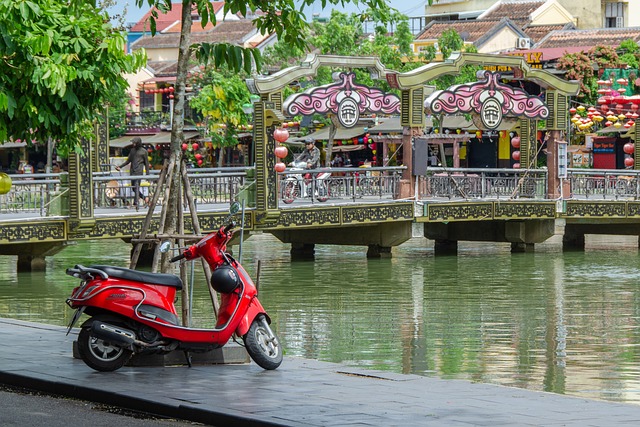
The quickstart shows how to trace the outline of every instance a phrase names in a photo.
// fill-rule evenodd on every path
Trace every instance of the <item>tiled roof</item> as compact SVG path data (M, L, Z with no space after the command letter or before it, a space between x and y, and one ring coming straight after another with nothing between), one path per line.
M203 42L214 43L224 42L234 44L243 44L247 36L255 32L255 28L252 20L235 20L231 21L219 21L216 26L206 31L191 34L191 43L199 43ZM159 48L175 48L179 47L180 33L166 33L164 34L156 34L156 36L143 36L132 44L132 49L144 48L148 49Z
M522 29L532 41L532 44L537 42L553 31L562 30L566 30L575 29L575 26L570 23L568 24L540 25L536 26L529 26Z
M537 48L548 48L578 46L582 46L589 47L599 45L603 45L616 47L623 41L631 39L639 43L640 39L640 27L627 27L625 28L609 28L578 30L561 30L551 32L536 45Z
M523 19L530 20L530 15L544 4L546 0L533 0L531 1L505 1L499 2L495 9L490 9L486 14L482 16L482 19L494 19L509 18L513 20L518 19Z
M445 30L453 29L467 42L474 42L489 32L502 22L498 19L492 19L490 20L481 20L441 21L431 21L416 38L418 40L435 40L439 38Z
M178 33L180 30L180 25L175 25L180 23L182 14L182 3L171 3L171 10L166 13L159 13L156 23L156 31L159 33L168 29L171 31L174 26L178 28ZM152 8L135 24L131 27L130 32L150 32L150 25L147 21L151 15L152 11L156 8ZM216 13L225 6L223 1L213 1L212 4ZM201 27L201 25L197 24L193 26L193 31L197 31L196 27Z
M146 66L153 72L154 76L158 77L165 76L175 76L177 73L177 60L171 60L167 61L149 61Z

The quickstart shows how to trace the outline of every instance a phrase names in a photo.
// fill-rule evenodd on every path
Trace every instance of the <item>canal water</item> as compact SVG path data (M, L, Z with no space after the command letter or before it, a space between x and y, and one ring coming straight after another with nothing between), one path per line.
M433 247L425 238L415 238L393 250L392 259L366 259L364 247L317 246L315 261L290 261L289 248L266 233L252 236L243 246L243 264L254 276L260 259L260 297L286 350L284 354L375 369L450 379L460 379L584 397L640 404L640 259L635 245L623 246L614 238L610 244L588 247L586 251L564 253L552 246L537 248L535 253L511 254L507 244L461 244L458 256L434 256ZM118 240L81 242L48 259L45 273L15 273L15 258L5 257L0 265L0 316L65 326L73 313L63 302L78 281L64 274L65 269L77 263L127 265L130 247ZM193 323L198 326L213 326L209 298L196 263Z

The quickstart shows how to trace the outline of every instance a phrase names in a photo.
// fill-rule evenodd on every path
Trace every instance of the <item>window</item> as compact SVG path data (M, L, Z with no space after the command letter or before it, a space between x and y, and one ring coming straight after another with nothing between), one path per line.
M619 28L624 27L624 3L620 2L615 2L613 3L606 3L605 8L605 28Z

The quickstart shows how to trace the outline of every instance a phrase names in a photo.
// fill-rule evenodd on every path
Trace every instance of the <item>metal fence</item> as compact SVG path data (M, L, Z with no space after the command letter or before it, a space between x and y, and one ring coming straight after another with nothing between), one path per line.
M419 200L433 200L516 199L520 198L545 199L547 191L547 169L524 170L518 169L471 169L429 168L427 175L417 177L415 191ZM327 168L305 171L288 170L278 175L279 195L281 201L288 197L284 191L286 182L295 178L298 193L286 203L301 202L316 203L320 194L323 201L339 200L348 201L394 199L398 197L398 188L404 167L371 167L367 168ZM67 181L67 172L54 174L22 174L10 175L13 184L9 193L0 196L0 214L33 213L40 216L62 215L68 188L61 183ZM640 171L628 170L569 169L563 188L563 197L573 199L640 200ZM243 197L250 203L255 197L254 167L189 169L188 175L195 203L201 206L211 204L226 204ZM134 204L132 179L140 179L143 198L152 197L157 188L158 172L144 176L133 176L117 173L99 172L94 174L94 208L116 208ZM160 194L161 203L165 194Z
M12 181L12 186L10 191L6 194L0 195L0 214L35 213L41 216L52 216L61 214L62 199L65 190L60 187L60 173L52 174L39 173L37 174L16 174L9 175Z
M419 200L440 199L455 200L453 199L511 199L524 198L545 199L547 191L547 171L543 169L493 169L429 168L427 175L418 177L417 184L417 192Z
M149 175L133 176L118 173L96 173L93 178L94 184L94 208L124 207L134 205L135 180L139 180L139 206L143 205L152 198L157 189L157 183L159 176L157 172ZM187 173L194 201L198 205L229 203L234 200L246 182L247 171L253 168L243 167L241 168L207 168L189 169ZM159 194L159 205L163 202L164 194Z
M611 170L577 169L569 169L568 175L569 189L570 194L564 196L576 199L610 199L615 200L619 199L636 200L640 199L640 171L636 170Z
M398 187L404 167L367 167L365 168L321 168L310 170L288 169L279 174L279 192L280 200L286 203L306 201L313 203L317 201L344 200L354 201L365 198L374 199L394 199L398 193Z

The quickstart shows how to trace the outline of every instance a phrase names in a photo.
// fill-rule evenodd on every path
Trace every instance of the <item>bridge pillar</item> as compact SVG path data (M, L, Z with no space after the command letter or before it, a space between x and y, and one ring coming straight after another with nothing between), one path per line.
M443 223L425 223L425 237L436 242L436 254L449 254L453 253L452 247L457 246L458 241L508 242L512 243L512 250L517 251L524 247L527 251L532 249L535 243L542 243L555 234L555 219L542 219L540 220L504 220L484 221L480 223L476 221L467 221Z
M0 245L0 255L18 255L16 267L18 272L42 271L46 270L46 264L45 260L46 256L52 256L59 252L67 246L67 242L39 242L35 243L30 243L10 245Z
M295 228L287 228L267 230L282 242L292 244L291 254L296 256L306 254L312 256L312 252L316 244L367 246L368 250L367 255L373 257L391 257L391 247L400 245L412 237L412 221L399 221L384 223L336 227L315 229Z

